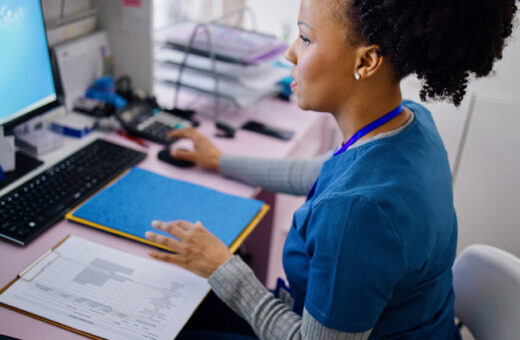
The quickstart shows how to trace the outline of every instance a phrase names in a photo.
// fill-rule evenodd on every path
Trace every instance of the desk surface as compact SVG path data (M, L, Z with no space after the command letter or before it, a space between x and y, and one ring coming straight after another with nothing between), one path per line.
M254 111L232 117L226 117L228 121L237 126L251 118L295 131L296 133L292 140L287 142L246 131L238 130L234 139L225 139L213 137L216 131L212 123L203 119L199 131L209 137L224 153L270 158L279 158L291 156L305 156L305 146L312 148L310 135L313 131L324 129L325 115L300 110L294 104L273 99L259 103ZM62 220L25 247L21 247L0 241L0 287L5 286L19 273L43 253L70 233L117 249L145 257L149 247L145 245ZM149 143L149 148L144 148L113 133L105 135L96 132L80 140L70 140L63 149L45 157L45 165L1 191L0 196L22 182L49 167L69 153L73 152L94 139L100 137L133 148L147 152L148 156L138 166L169 177L180 179L209 187L224 192L244 197L253 197L258 195L259 189L223 177L218 174L205 171L197 168L187 169L177 168L157 160L156 155L162 147L157 144ZM0 307L0 334L25 339L81 339L81 336L32 318ZM189 147L189 141L178 141L173 147Z

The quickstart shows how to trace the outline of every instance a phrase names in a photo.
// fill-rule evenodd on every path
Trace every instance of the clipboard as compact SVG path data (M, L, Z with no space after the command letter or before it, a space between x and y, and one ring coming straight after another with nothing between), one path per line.
M50 324L64 329L81 335L92 339L96 339L103 340L103 338L94 335L65 325L35 314L31 313L4 303L0 302L0 306L5 308L16 312ZM60 254L56 249L68 239L71 235L67 235L67 236L50 249L43 254L26 268L4 287L0 289L0 295L10 288L14 283L20 279L23 279L24 275L29 272L35 267L43 261L52 254ZM33 279L42 271L56 259L56 258L49 263L32 278Z
M170 217L168 207L149 204L146 208L141 208L141 202L148 200L161 203L170 197L169 191L175 194L180 191L185 196L177 199L179 205L183 199L188 210L193 209L196 200L228 200L237 210L246 209L250 214L255 213L250 217L240 216L243 224L235 224L233 230L219 220L220 226L204 223L203 216L210 218L223 212L207 203L205 211L189 211L189 215L194 219L200 219L203 225L207 228L226 244L232 252L235 252L263 218L270 209L269 205L253 199L248 199L222 193L215 190L198 185L162 176L138 167L134 167L110 185L73 209L65 215L66 219L76 223L94 228L168 251L172 250L160 244L147 240L144 236L145 230L151 230L151 221L155 219L168 221L178 219L190 219L177 216ZM186 193L196 195L198 199L190 198ZM169 236L168 234L158 230L154 232ZM228 207L223 209L231 211ZM129 217L132 213L134 218ZM149 216L144 218L143 214Z
M177 336L196 309L211 289L207 280L177 266L128 253L73 235L69 235L33 262L0 291L0 306L93 339L170 339Z

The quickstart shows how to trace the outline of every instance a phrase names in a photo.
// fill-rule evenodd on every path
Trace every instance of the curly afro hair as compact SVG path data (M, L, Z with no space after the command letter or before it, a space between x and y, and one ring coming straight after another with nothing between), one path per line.
M414 72L422 80L423 86L420 93L421 100L447 100L459 106L464 96L470 74L480 77L486 76L491 72L495 61L501 59L505 41L512 33L514 16L517 8L515 0L349 0L341 2L347 14L349 31L354 33L347 36L352 44L380 45L380 55L388 56L399 80Z

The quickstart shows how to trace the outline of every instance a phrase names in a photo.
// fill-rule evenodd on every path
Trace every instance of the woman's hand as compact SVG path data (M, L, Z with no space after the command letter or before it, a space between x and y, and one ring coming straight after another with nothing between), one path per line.
M175 264L205 278L207 278L221 265L230 259L233 255L226 245L219 239L205 228L198 222L195 224L184 221L175 221L169 222L153 221L152 226L157 229L164 231L174 236L177 240L169 237L157 234L153 232L146 232L146 238L151 241L161 244L171 249L175 254L154 250L150 251L149 255L156 259Z
M184 128L186 129L173 130L168 133L168 137L175 138L186 138L192 140L194 144L194 151L182 150L172 150L170 154L174 157L190 161L206 169L218 171L220 158L223 153L205 137L198 132L195 128Z

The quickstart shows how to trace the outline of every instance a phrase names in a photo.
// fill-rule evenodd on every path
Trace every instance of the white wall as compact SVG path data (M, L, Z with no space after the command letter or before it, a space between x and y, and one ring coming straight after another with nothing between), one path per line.
M459 228L459 251L472 243L485 243L503 249L520 257L520 212L519 208L520 198L520 183L518 179L520 172L520 140L518 131L520 126L520 101L513 101L478 95L476 97L462 154L458 175L454 184L455 205L457 209Z
M299 0L286 0L282 1L264 0L154 0L154 27L161 28L175 20L189 18L199 21L209 21L220 17L224 14L239 8L246 7L252 10L244 14L243 26L248 29L256 29L259 31L275 35L288 41L297 37L297 18L299 6ZM59 0L46 0L49 1L61 1Z
M503 59L497 62L494 68L496 75L474 81L469 87L470 91L475 91L486 96L499 97L509 97L513 99L517 99L520 98L520 83L519 79L520 73L520 17L517 12L517 27L506 47L503 54Z
M225 14L244 7L245 3L245 0L154 0L154 26L157 30L177 21L188 19L203 22L213 20L219 18ZM232 24L234 20L224 21L224 22Z
M271 0L245 0L246 6L250 8L254 11L258 25L258 31L275 35L289 42L295 39L298 33L297 26L297 20L300 0L285 0L281 1ZM246 22L246 26L251 28L249 18Z

